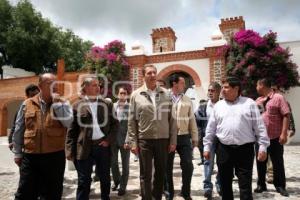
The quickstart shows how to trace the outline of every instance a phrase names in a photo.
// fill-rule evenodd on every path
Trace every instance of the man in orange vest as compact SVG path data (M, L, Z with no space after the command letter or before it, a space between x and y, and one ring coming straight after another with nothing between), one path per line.
M65 146L66 129L71 123L73 118L70 104L59 97L57 93L56 76L49 73L47 73L40 76L38 85L41 92L31 98L27 99L22 107L21 107L16 120L16 127L13 135L13 139L15 158L15 162L20 168L20 177L18 189L15 195L15 199L20 200L34 200L40 197L43 199L60 200L62 195L63 187L63 181L65 165L65 154L64 150Z

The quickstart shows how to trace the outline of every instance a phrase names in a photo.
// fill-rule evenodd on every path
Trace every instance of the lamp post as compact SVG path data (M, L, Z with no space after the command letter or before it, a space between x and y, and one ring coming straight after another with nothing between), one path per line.
M0 44L0 58L1 62L0 62L1 64L0 69L1 79L3 79L3 74L2 63L4 64L8 64L8 60L7 55L5 51L4 45L2 44Z
M0 62L1 66L0 64L0 79L3 79L3 75L2 62ZM2 59L3 55L0 51L0 58L2 61L3 57Z
M56 62L46 62L43 66L43 73L49 73L47 72L55 73L57 70L57 66Z

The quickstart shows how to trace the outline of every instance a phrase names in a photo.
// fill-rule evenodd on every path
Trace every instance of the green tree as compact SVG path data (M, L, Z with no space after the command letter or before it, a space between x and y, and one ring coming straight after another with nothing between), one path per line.
M12 7L7 0L0 0L0 44L2 48L5 48L6 40L6 33L9 27L12 23ZM0 58L0 65L1 67L4 63L4 62L3 58Z
M60 56L65 59L66 71L77 71L84 67L85 60L85 56L88 51L89 51L93 44L92 42L88 41L84 41L73 33L70 29L65 31L61 31L58 38L59 42L61 55Z
M92 42L88 41L84 41L73 33L70 29L65 31L60 27L56 27L48 20L43 18L41 14L34 9L31 3L27 0L22 0L14 7L9 4L7 0L0 0L0 31L0 44L4 44L7 53L12 65L17 68L20 68L37 73L37 74L43 72L43 66L54 63L61 58L65 59L66 67L66 71L75 71L80 69L83 67L85 60L85 56L87 52L92 46Z
M6 33L6 49L8 54L10 58L11 63L14 67L21 68L38 73L42 72L42 66L46 65L49 62L54 62L58 59L59 55L59 45L58 41L56 37L59 33L58 29L53 27L50 21L42 18L41 14L35 11L31 3L26 0L21 0L13 10L13 21L11 25L8 29Z
M12 7L7 0L0 0L0 44L4 44L5 42L5 34L7 31L9 27L12 23Z

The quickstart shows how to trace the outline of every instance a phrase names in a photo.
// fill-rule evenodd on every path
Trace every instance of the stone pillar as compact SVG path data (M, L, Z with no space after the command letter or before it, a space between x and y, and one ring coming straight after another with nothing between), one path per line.
M1 126L0 129L1 133L0 131L0 136L6 136L7 134L7 128L8 120L7 115L8 117L7 107L5 105L1 108L0 109L0 120L1 124L0 122Z
M64 77L65 67L64 59L59 59L58 62L57 73L57 77L58 81L63 81L64 81ZM58 85L58 93L63 96L64 94L64 84L61 82Z

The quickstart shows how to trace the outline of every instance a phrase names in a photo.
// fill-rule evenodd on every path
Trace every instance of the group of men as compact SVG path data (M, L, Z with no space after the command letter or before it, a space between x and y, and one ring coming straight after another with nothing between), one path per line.
M216 184L216 188L223 199L233 199L232 182L234 176L237 175L240 191L240 199L253 199L252 194L252 178L253 164L255 155L254 146L256 147L257 167L258 174L257 187L254 192L259 193L267 191L265 180L266 172L267 154L269 154L273 165L274 183L277 192L284 196L290 196L286 190L286 185L283 155L283 146L286 142L288 136L287 132L289 125L290 109L287 102L282 95L272 90L270 80L266 79L260 79L257 83L257 91L260 96L255 102L248 98L241 96L241 83L236 77L227 77L222 84L222 93L223 99L218 101L221 87L216 83L209 84L208 93L210 99L208 103L200 105L196 113L195 112L199 130L204 131L200 133L204 144L204 173L205 177L204 184L204 196L211 197L212 192L211 173L213 166L214 155L216 152L218 169Z
M213 187L211 181L215 153L217 157L218 171L216 185L217 190L225 200L233 199L232 180L235 174L238 178L241 199L252 199L252 173L255 154L254 147L256 143L258 178L258 187L253 191L262 192L267 190L265 182L267 153L273 162L274 182L277 191L284 196L288 196L286 190L283 157L283 144L286 142L290 111L285 100L281 95L270 90L268 80L264 79L258 81L257 90L261 96L256 102L248 98L241 96L241 83L237 78L231 77L226 78L222 84L222 93L223 99L219 100L221 86L215 82L210 84L208 90L209 101L201 104L194 114L192 101L184 94L185 86L185 78L178 75L172 75L169 80L170 90L165 89L157 84L157 69L152 65L146 65L143 69L144 85L133 92L128 103L129 90L125 87L118 87L118 100L115 104L99 95L101 88L98 78L92 76L85 78L81 86L81 95L71 108L69 102L59 96L55 82L57 77L49 73L41 75L39 81L39 93L22 104L15 121L15 129L12 135L13 147L15 154L15 161L20 167L20 182L14 199L61 199L63 188L63 179L66 159L73 162L78 174L78 183L76 199L89 199L91 180L91 175L94 165L101 184L101 199L109 199L111 186L110 175L110 168L112 168L113 184L112 189L117 190L120 196L125 195L129 174L129 161L130 151L139 156L141 196L143 200L161 199L164 192L167 199L174 199L173 168L175 152L179 154L182 173L182 185L180 195L185 199L191 199L191 182L194 169L192 159L193 147L198 146L204 158L204 196L211 199ZM122 166L122 176L119 170L118 161L118 154L119 150L121 154ZM263 105L264 109L261 116L257 105Z

